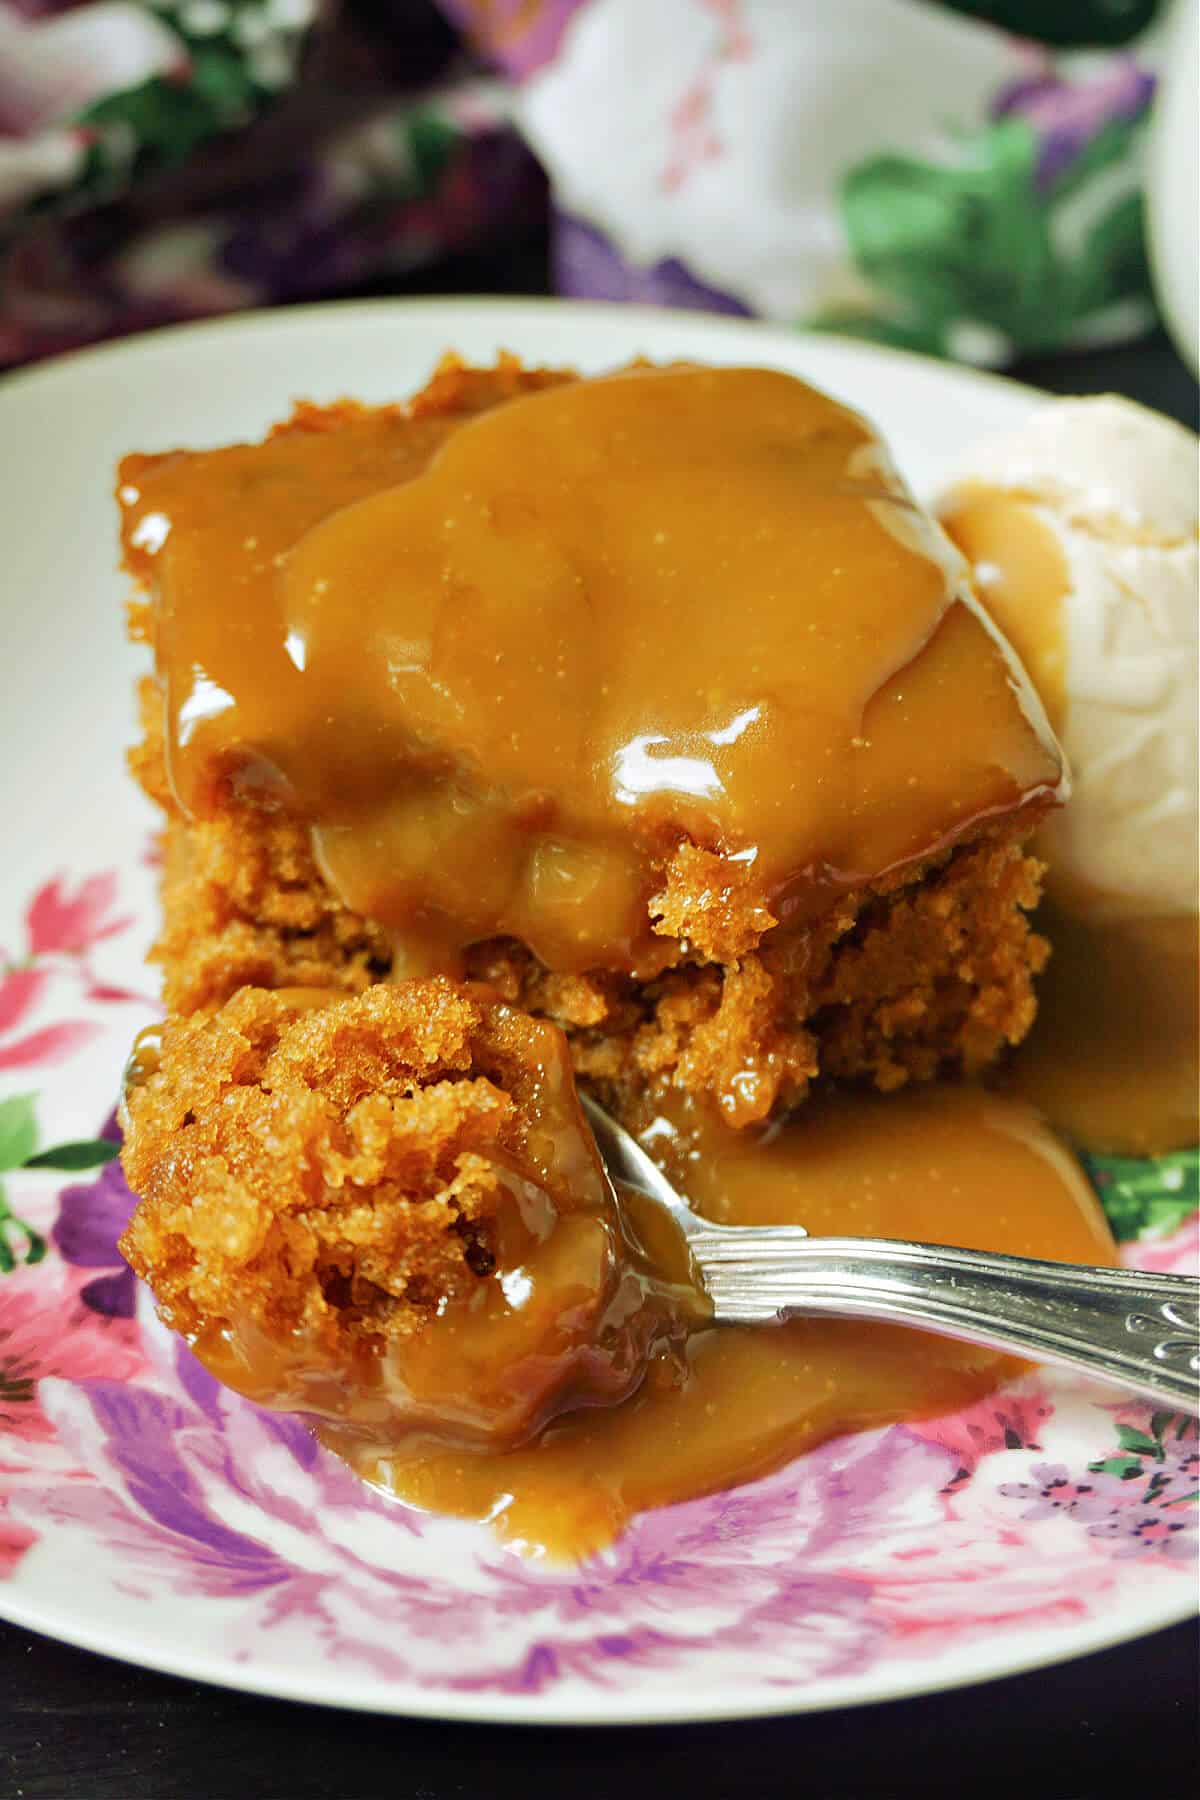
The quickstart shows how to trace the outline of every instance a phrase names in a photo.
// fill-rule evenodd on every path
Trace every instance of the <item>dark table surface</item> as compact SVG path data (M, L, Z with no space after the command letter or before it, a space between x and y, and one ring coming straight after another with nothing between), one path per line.
M1107 1795L1168 1796L1192 1790L1199 1767L1200 1636L1191 1622L1113 1649L1039 1672L926 1698L825 1714L712 1726L581 1729L450 1725L340 1713L226 1692L130 1667L0 1624L0 1800L380 1800L430 1800L563 1794L570 1800L616 1796L729 1800L786 1795L973 1799L994 1794L1025 1800L1094 1800ZM1121 392L1197 426L1198 388L1164 337L1117 349L1030 360L1010 373L1055 393ZM502 266L467 258L419 283L423 291L543 292L537 250Z

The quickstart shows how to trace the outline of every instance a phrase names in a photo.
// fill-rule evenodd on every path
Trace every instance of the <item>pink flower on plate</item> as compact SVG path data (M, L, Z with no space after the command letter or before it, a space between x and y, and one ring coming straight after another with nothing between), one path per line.
M1122 1260L1126 1265L1153 1272L1195 1274L1200 1271L1200 1211L1196 1211L1175 1233L1163 1238L1144 1238L1131 1245L1124 1246Z
M19 1069L60 1062L94 1037L99 1028L95 1023L85 1020L60 1021L14 1037L9 1035L22 1026L39 999L50 974L47 968L25 967L9 969L0 976L0 1070Z
M2 1501L0 1501L0 1581L8 1576L16 1566L27 1549L36 1541L37 1535L31 1528L7 1519L4 1514Z
M1050 1373L1027 1378L1016 1392L998 1393L960 1415L894 1429L912 1439L938 1445L958 1463L958 1473L940 1488L940 1513L915 1520L910 1531L882 1530L855 1565L873 1581L873 1604L911 1655L942 1648L951 1632L965 1642L982 1639L1009 1621L1027 1629L1095 1618L1121 1593L1155 1587L1167 1595L1191 1572L1196 1548L1195 1498L1199 1465L1195 1422L1132 1401L1113 1408L1091 1398L1086 1387ZM1114 1459L1096 1463L1097 1422L1105 1413L1112 1416ZM1080 1407L1095 1408L1090 1423Z
M73 895L68 891L62 877L57 875L39 888L28 905L25 916L29 954L35 957L55 952L77 954L126 929L132 921L128 915L112 916L118 885L115 870L84 878Z
M1021 1520L1020 1509L995 1492L990 1464L1008 1467L1020 1454L1000 1452L988 1459L974 1479L962 1486L936 1524L904 1535L884 1532L866 1556L873 1583L873 1605L910 1654L943 1649L950 1633L968 1643L1011 1623L1025 1630L1085 1619L1104 1608L1118 1588L1118 1576L1098 1543L1069 1523L1059 1529L1053 1519Z
M970 1477L983 1457L999 1451L1027 1448L1037 1450L1047 1421L1053 1416L1054 1404L1044 1385L1034 1377L1017 1388L991 1394L974 1405L947 1416L911 1423L908 1429L918 1437L939 1445L955 1457L958 1469L943 1491L949 1494Z
M82 1302L79 1290L89 1272L67 1270L55 1262L8 1274L0 1287L0 1461L0 1466L10 1458L14 1444L50 1440L55 1433L41 1406L37 1384L48 1376L73 1381L97 1378L126 1382L141 1373L147 1361L134 1320L102 1315Z

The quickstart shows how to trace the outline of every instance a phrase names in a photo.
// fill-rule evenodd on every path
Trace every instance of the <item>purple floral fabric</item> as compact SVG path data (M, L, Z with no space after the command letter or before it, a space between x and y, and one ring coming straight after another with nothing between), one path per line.
M567 28L589 0L519 0L441 0L442 10L463 32L468 41L502 67L507 75L519 81L527 79L555 59Z
M1128 56L1116 58L1112 67L1092 82L1071 85L1046 68L1016 83L999 95L994 106L995 118L1014 117L1026 119L1037 133L1038 152L1035 176L1038 192L1046 192L1076 164L1099 134L1109 125L1131 125L1143 118L1156 90L1153 76Z
M701 283L678 258L666 258L646 267L637 267L624 260L602 233L582 220L561 213L556 217L553 256L556 285L565 294L596 299L704 310L735 316L750 317L753 309L737 297Z
M368 8L310 0L120 0L17 8L0 1L0 364L30 359L117 333L253 306L331 295L407 274L453 252L524 238L545 212L545 187L536 162L511 129L501 92L480 80L479 69L431 0L392 0Z
M394 286L453 252L521 246L550 231L554 283L562 294L717 310L854 333L936 353L1001 363L1019 351L1129 334L1151 316L1138 170L1156 76L1142 45L1079 61L1060 45L1112 40L1111 11L1101 3L1045 8L1048 51L926 0L799 0L786 9L762 0L470 0L22 0L0 0L0 366L108 336L236 309ZM994 21L1028 31L1029 8L988 7ZM1152 23L1155 0L1137 0L1128 29Z

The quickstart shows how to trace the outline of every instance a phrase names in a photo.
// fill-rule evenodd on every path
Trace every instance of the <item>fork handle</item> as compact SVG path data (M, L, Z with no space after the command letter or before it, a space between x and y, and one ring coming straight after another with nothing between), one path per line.
M907 1242L848 1238L804 1238L783 1228L703 1228L688 1239L717 1321L750 1324L778 1323L799 1316L855 1317L905 1324L1043 1362L1055 1363L1127 1389L1177 1410L1200 1411L1200 1281L1195 1277L1089 1267Z

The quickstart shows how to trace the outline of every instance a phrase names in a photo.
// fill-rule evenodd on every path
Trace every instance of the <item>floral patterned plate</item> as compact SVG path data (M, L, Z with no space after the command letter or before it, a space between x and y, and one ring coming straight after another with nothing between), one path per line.
M0 1614L49 1634L154 1667L254 1690L351 1706L461 1718L583 1722L708 1718L848 1704L938 1689L1068 1657L1174 1622L1194 1603L1197 1423L1055 1375L1037 1374L963 1413L837 1440L753 1485L641 1517L613 1549L572 1570L520 1560L475 1526L420 1514L367 1492L296 1423L265 1414L218 1387L157 1324L115 1247L130 1201L111 1153L113 1095L131 1035L154 1014L153 982L141 963L155 920L153 818L121 769L139 657L123 643L109 481L120 452L256 434L298 395L381 399L408 392L447 344L488 357L499 347L599 369L635 354L771 363L807 375L876 416L918 487L928 488L971 436L1018 422L1032 401L1023 389L888 351L686 314L554 303L435 302L327 307L174 331L65 360L0 387L3 439L4 845L0 914ZM1195 1154L1093 1170L1129 1263L1166 1270L1194 1267L1197 1243Z

